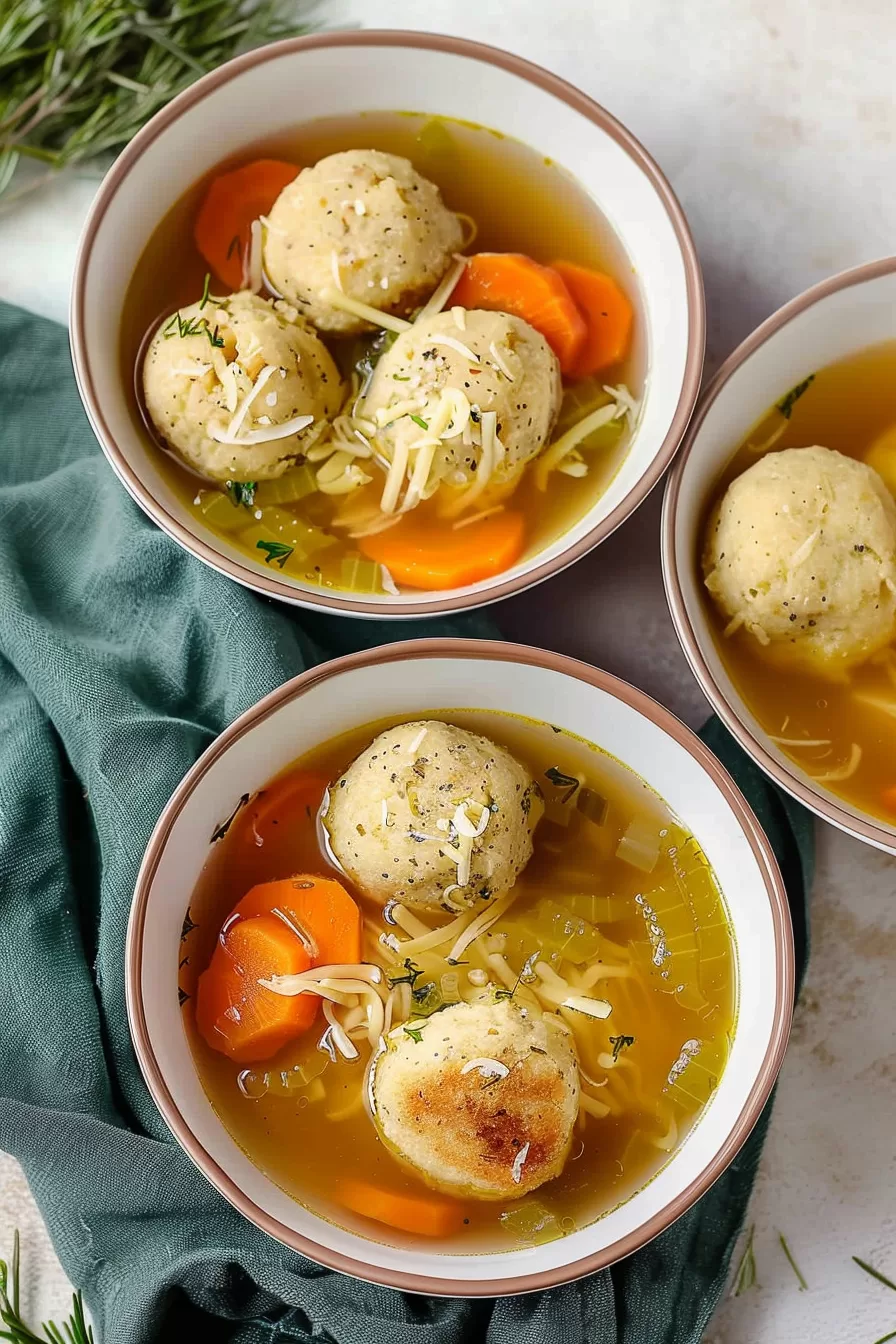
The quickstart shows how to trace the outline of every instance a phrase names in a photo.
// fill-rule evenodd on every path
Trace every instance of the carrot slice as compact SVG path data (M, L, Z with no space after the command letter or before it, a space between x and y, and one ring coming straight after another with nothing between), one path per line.
M324 776L304 773L290 773L264 788L237 817L238 831L233 840L242 848L254 851L289 826L293 819L305 812L313 818L321 803L328 781Z
M248 252L251 224L259 215L268 213L282 190L297 176L300 170L297 165L273 159L260 159L214 178L208 188L194 223L194 238L199 251L220 280L232 290L239 290L243 284L243 264Z
M336 879L311 875L299 875L288 879L265 883L253 887L234 909L233 915L245 921L266 913L278 916L309 942L312 964L316 966L343 963L354 964L360 960L361 944L361 918L358 906L343 886Z
M317 1013L318 1000L312 996L285 997L261 986L257 981L276 975L297 974L309 969L312 961L300 938L279 917L269 913L224 926L208 968L199 977L196 1000L196 1023L208 1045L239 1063L254 1063L271 1057L290 1040L309 1028Z
M525 521L522 513L503 512L456 530L449 525L441 529L431 521L421 520L411 515L386 531L359 539L358 545L367 557L386 566L396 582L416 589L441 590L464 586L489 578L510 568L522 553L525 534Z
M359 1180L346 1180L338 1186L337 1198L345 1207L358 1214L403 1231L423 1236L443 1238L458 1233L463 1225L463 1210L461 1206L433 1197L418 1197L391 1192Z
M585 343L587 332L586 324L562 278L555 270L539 264L521 253L478 253L469 258L463 273L448 302L448 306L459 305L468 308L507 312L526 321L543 335L557 355L564 374L572 367Z
M896 787L891 786L883 790L881 796L881 800L884 806L889 810L896 813Z
M623 359L629 347L633 318L632 306L627 296L611 276L564 261L552 262L553 269L561 276L585 320L587 327L587 336L579 352L567 371L572 378L585 378L610 367Z

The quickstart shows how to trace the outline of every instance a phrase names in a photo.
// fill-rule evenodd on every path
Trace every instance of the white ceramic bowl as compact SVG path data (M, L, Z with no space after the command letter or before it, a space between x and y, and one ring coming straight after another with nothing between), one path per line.
M793 947L786 893L768 842L739 791L706 746L649 697L606 674L557 655L508 644L439 639L387 646L322 665L282 687L244 715L207 750L176 792L157 825L141 868L129 928L127 955L128 1012L135 1046L149 1088L177 1140L227 1199L267 1233L323 1264L388 1286L426 1293L474 1296L513 1293L553 1286L603 1267L640 1247L690 1207L731 1161L757 1119L778 1071L788 1037L794 982ZM205 1096L193 1064L177 998L180 929L214 829L245 791L255 791L296 758L322 741L385 716L454 708L500 709L555 724L598 744L626 764L663 796L699 841L720 882L737 942L738 1010L730 1060L709 1106L662 1171L630 1200L585 1229L540 1247L476 1255L398 1249L335 1227L290 1198L260 1171L230 1137Z
M134 139L105 178L87 222L76 263L71 306L71 339L76 378L92 426L113 468L139 505L180 544L206 563L251 588L292 603L375 617L409 617L479 606L539 582L584 555L623 522L657 482L679 444L696 401L703 361L704 307L699 265L686 220L664 176L636 140L602 108L555 76L510 54L459 39L403 32L342 32L285 41L244 55L197 82L166 107ZM217 162L274 133L318 116L398 108L469 119L529 144L573 173L596 200L622 241L639 279L647 331L648 377L642 417L628 456L604 495L568 533L535 556L490 580L446 593L357 598L312 588L255 562L201 525L171 491L131 419L119 370L118 341L123 299L134 268L154 228L173 204Z
M667 486L662 525L663 570L667 596L676 630L691 668L714 709L745 750L769 776L818 815L858 838L896 855L896 828L859 810L811 778L771 740L737 690L718 655L703 593L700 554L705 514L724 466L759 417L791 388L814 371L881 341L896 339L896 260L895 256L846 271L807 290L772 315L726 361L704 393Z

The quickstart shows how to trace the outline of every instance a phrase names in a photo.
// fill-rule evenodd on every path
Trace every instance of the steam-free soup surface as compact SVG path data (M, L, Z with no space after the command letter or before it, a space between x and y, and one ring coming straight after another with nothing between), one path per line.
M501 714L447 710L414 718L436 718L487 735L527 766L545 794L546 813L535 833L535 850L508 911L451 966L446 949L414 956L414 1013L472 996L474 980L489 979L515 1002L538 1011L536 963L575 986L591 969L590 991L604 995L613 1009L605 1021L566 1009L581 1067L583 1101L563 1175L516 1201L480 1202L434 1193L382 1145L367 1110L363 1079L369 1052L356 1061L333 1060L318 1046L325 1022L263 1064L243 1067L210 1049L195 1031L192 1008L197 974L207 965L223 920L251 886L296 872L336 874L322 849L314 807L305 800L267 820L259 846L253 803L243 808L212 852L190 906L181 975L185 1017L202 1083L227 1128L254 1162L295 1199L337 1224L394 1244L413 1244L415 1237L359 1216L340 1203L340 1190L351 1181L456 1206L458 1232L443 1245L458 1252L498 1250L552 1239L587 1224L629 1197L658 1171L709 1102L725 1065L734 1021L736 995L734 949L722 897L698 844L647 785L604 753L552 727ZM296 764L290 775L334 781L370 740L398 719L378 723L331 743ZM364 915L363 958L377 963L398 983L407 979L405 956L382 942L408 936L356 890ZM426 912L424 922L434 927L453 918Z
M896 744L896 648L890 646L837 678L812 674L805 666L790 669L742 629L725 638L725 618L707 597L707 610L717 636L717 646L735 685L761 724L797 766L855 807L896 825L896 772L893 755ZM866 463L880 473L889 490L896 495L896 342L886 342L818 371L792 406L789 418L773 407L754 428L739 447L718 486L718 494L759 459L764 444L770 452L819 444Z
M238 159L220 164L180 200L158 227L139 262L126 299L122 329L122 377L131 394L131 415L144 437L148 432L139 394L141 351L162 317L199 300L208 266L194 243L193 222L210 180L230 167L265 156L309 165L334 152L367 147L408 157L419 172L437 184L448 207L475 220L476 240L465 252L520 252L543 264L562 259L611 275L635 309L633 335L624 357L592 378L566 382L566 395L554 433L554 440L608 397L602 386L624 385L637 400L642 392L646 354L636 278L619 241L594 201L565 170L520 143L472 125L414 114L378 113L315 121L247 149ZM249 509L233 507L223 488L202 480L156 445L157 462L169 487L188 510L259 565L259 539L276 536L296 547L291 555L274 554L267 569L319 586L373 593L385 592L379 565L363 554L339 521L346 512L346 499L309 492L311 480L292 471L282 480L260 482ZM525 520L524 558L537 552L568 530L605 491L625 456L631 435L632 415L595 430L582 449L588 475L575 477L553 469L542 492L530 463L506 507ZM323 333L330 350L346 375L370 346L369 339L333 339ZM351 498L353 514L378 507L383 482L376 472L374 481ZM452 531L438 513L438 494L413 511L424 527ZM476 527L466 535L473 547L488 545ZM212 293L221 293L221 286L212 278Z

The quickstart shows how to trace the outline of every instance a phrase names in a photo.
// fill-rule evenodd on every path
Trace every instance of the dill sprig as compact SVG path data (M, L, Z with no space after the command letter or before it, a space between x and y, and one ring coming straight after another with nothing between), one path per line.
M751 1225L748 1231L745 1246L735 1274L734 1284L732 1290L732 1295L736 1297L749 1288L757 1285L757 1273L754 1249L754 1239L755 1225Z
M799 1283L799 1291L807 1291L808 1285L803 1275L798 1266L786 1240L783 1234L779 1232L779 1242L790 1265Z
M158 0L8 0L0 9L0 194L7 190L22 159L38 160L49 170L7 197L7 201L40 184L56 170L120 150L157 110L197 79L239 52L308 29L302 20L316 5L313 0Z
M0 1339L16 1344L94 1344L93 1328L86 1321L81 1292L74 1293L72 1312L62 1329L52 1321L46 1322L42 1325L43 1334L37 1334L24 1322L20 1314L20 1253L19 1232L14 1233L13 1252L10 1265L4 1260L0 1260L0 1324Z

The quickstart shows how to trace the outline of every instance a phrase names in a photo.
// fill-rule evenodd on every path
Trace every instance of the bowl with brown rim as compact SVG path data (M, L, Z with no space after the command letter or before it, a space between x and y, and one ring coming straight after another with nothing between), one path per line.
M789 1033L794 981L792 934L785 888L768 841L734 782L702 742L658 703L610 675L559 655L503 643L443 639L385 646L324 664L289 682L241 716L203 755L172 796L152 835L138 877L127 941L126 978L129 1021L138 1058L150 1091L173 1135L208 1179L246 1217L281 1242L329 1267L391 1287L429 1294L472 1296L519 1293L561 1284L606 1266L644 1245L686 1211L726 1168L755 1124L777 1076ZM721 891L736 952L736 1016L727 1063L697 1121L650 1180L601 1218L544 1244L470 1254L461 1246L408 1239L401 1245L336 1224L282 1189L233 1139L203 1090L191 1051L179 981L182 930L194 889L224 817L290 763L325 742L377 720L433 712L450 720L452 710L516 715L595 744L662 797L699 844Z
M71 300L71 340L77 383L90 421L110 464L140 507L177 542L201 561L249 588L289 603L374 618L412 617L477 607L529 587L559 572L600 543L637 507L661 476L676 450L696 400L705 342L703 295L699 265L684 213L659 168L629 132L590 98L554 75L506 52L455 38L411 32L334 32L281 42L239 57L198 81L157 114L119 157L101 187L82 234ZM443 592L409 590L364 595L313 585L237 548L202 522L173 488L134 410L121 366L119 334L127 289L150 236L172 207L217 164L281 133L290 126L336 115L393 112L398 87L403 108L479 124L523 143L574 176L603 213L631 263L640 296L646 364L645 392L627 453L603 492L562 534L492 578Z
M725 362L705 390L667 484L662 521L662 561L666 592L675 628L689 664L712 707L744 749L772 779L820 817L858 839L896 854L896 826L856 806L816 777L786 750L780 728L763 726L750 702L749 689L744 693L732 677L703 584L701 554L708 511L719 490L719 482L737 450L761 418L793 389L802 389L813 374L896 338L896 259L890 257L854 268L818 283L783 306L750 335Z

